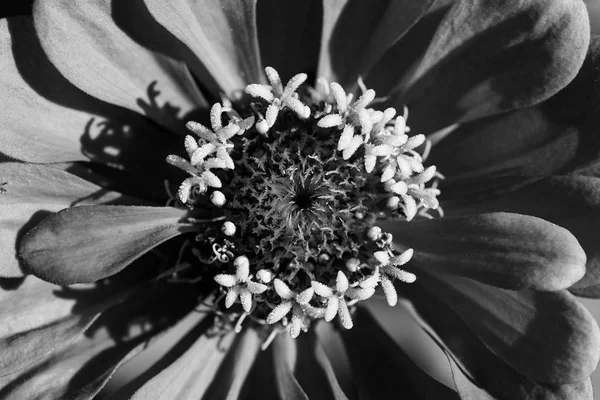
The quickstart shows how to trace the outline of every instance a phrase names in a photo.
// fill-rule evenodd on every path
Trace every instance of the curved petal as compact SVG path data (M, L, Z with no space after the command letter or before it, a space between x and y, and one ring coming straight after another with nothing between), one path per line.
M80 2L39 0L35 2L33 12L35 27L42 46L51 61L70 82L87 93L102 100L146 115L167 128L183 132L185 128L180 116L200 107L206 108L206 102L196 87L194 80L184 64L160 54L151 52L139 45L121 31L111 18L111 1Z
M297 347L298 351L295 372L299 383L310 399L348 400L340 385L336 377L333 367L317 337L315 332L312 330L297 338Z
M458 122L463 122L517 108L529 106L546 99L560 90L573 79L582 64L588 47L590 34L589 21L585 4L580 0L534 0L525 2L516 0L501 3L491 0L462 0L455 3L442 22L422 62L413 75L399 92L395 105L399 106L407 103L411 112L411 125L418 133L428 133Z
M100 101L79 90L64 78L48 60L42 50L30 17L18 17L0 20L0 68L2 72L0 79L0 118L3 122L2 139L0 151L19 160L40 163L93 160L114 166L131 167L143 161L145 157L164 158L165 154L155 151L165 146L163 140L169 138L138 114ZM136 151L127 151L134 147Z
M451 307L444 297L438 296L435 290L419 283L399 287L410 300L412 304L404 304L424 330L431 335L440 347L452 357L451 362L453 376L460 394L473 393L480 395L472 398L488 399L487 395L494 399L530 400L540 398L552 400L577 400L581 398L576 395L589 393L588 381L556 386L530 380L516 371L491 352ZM473 383L479 388L471 388ZM540 354L545 360L546 354ZM581 399L587 398L583 395Z
M207 390L202 397L203 400L222 400L220 399L234 400L239 399L242 388L259 352L261 343L259 334L255 329L247 328L244 332L239 335L236 341L232 346L214 378ZM201 392L194 392L194 396L200 396Z
M104 189L66 172L46 166L16 163L1 163L0 168L0 180L2 184L0 192L0 255L0 277L17 277L23 275L17 257L18 243L24 234L49 214L70 206L86 204L111 203L130 203L132 199Z
M600 178L583 176L557 176L542 180L517 190L506 193L500 197L488 200L483 200L454 209L447 209L450 215L496 211L520 213L539 217L556 224L569 230L577 239L586 253L587 259L585 276L572 287L581 288L600 284L600 251L597 244L600 239ZM588 296L593 294L593 290L589 289Z
M205 392L216 375L232 344L231 336L226 336L224 341L219 335L210 335L202 334L179 358L139 388L131 398L133 400L169 400L179 398L183 399L192 396L200 398Z
M351 361L351 366L360 398L371 399L382 399L395 398L400 394L408 398L431 399L453 399L458 398L455 392L430 376L419 368L381 327L371 314L362 308L358 308L354 317L355 325L352 329L342 331L343 340Z
M310 400L295 376L293 370L298 356L296 344L295 340L285 334L278 335L269 349L272 357L273 368L275 384L279 398L293 400Z
M262 59L265 66L271 66L277 70L283 82L287 82L291 77L301 72L305 72L312 76L316 73L315 69L319 53L319 42L321 35L321 25L322 13L320 0L307 0L299 2L288 2L276 0L260 0L257 4L257 27Z
M16 290L0 290L0 352L2 356L0 363L0 376L15 372L67 346L79 336L99 315L102 311L124 299L126 294L113 291L76 288L61 288L29 275ZM82 298L78 299L70 293L81 293ZM76 306L77 312L72 312Z
M195 1L185 0L178 0L167 3L160 0L144 0L147 7L156 20L192 50L227 95L243 89L247 84L263 82L263 77L256 28L256 0L199 0Z
M600 358L600 331L596 322L586 308L572 295L565 291L556 292L510 291L489 286L465 278L420 274L419 279L422 287L433 293L455 311L474 334L478 336L490 351L515 370L531 380L556 385L580 382L588 377L596 367Z
M379 224L384 230L393 234L395 242L399 243L402 248L414 248L414 255L410 262L422 270L445 274L453 274L468 277L495 286L510 289L558 290L569 287L584 275L586 258L583 250L573 235L565 229L538 218L524 215L505 213L491 213L411 222L388 222Z
M318 74L343 85L355 85L358 77L366 74L382 55L413 26L430 7L434 0L417 1L405 0L391 0L368 3L360 0L338 0L336 1L323 1L323 28Z
M592 38L586 59L578 74L570 84L549 100L533 107L466 123L454 130L434 148L428 161L437 166L450 181L445 184L450 185L455 181L467 179L479 179L492 175L517 176L545 176L559 172L569 172L597 164L600 159L600 141L596 132L600 119L597 110L600 105L600 35Z
M57 351L47 358L18 373L13 374L0 379L0 397L13 400L51 398L87 399L94 397L105 384L118 367L154 343L154 340L158 337L179 318L183 317L197 301L197 293L190 297L190 291L178 287L174 290L160 293L169 297L159 297L155 288L140 291L128 298L126 304L121 304L107 311L88 328L87 332L69 345ZM202 318L206 315L193 312L192 318ZM103 297L105 302L109 296L106 292ZM165 298L176 301L165 301Z
M184 221L187 210L165 207L115 206L81 206L63 210L45 219L25 235L20 246L20 255L27 271L47 281L62 285L84 282L94 282L115 274L120 271L140 256L163 242L184 232L194 230L193 226Z
M543 387L537 388L537 393L518 393L513 394L511 389L506 387L495 391L501 394L497 395L492 394L478 386L468 378L453 360L449 356L449 361L451 368L454 381L461 398L466 399L493 400L498 400L508 398L517 400L521 399L528 400L528 399L543 398L549 400L593 400L594 397L591 379L589 378L579 383L568 385L563 385L556 387Z

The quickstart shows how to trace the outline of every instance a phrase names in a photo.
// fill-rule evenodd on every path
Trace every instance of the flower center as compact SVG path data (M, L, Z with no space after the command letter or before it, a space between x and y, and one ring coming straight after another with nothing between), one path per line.
M270 326L273 333L286 326L294 337L320 319L331 321L337 317L344 328L352 327L351 311L354 305L371 297L380 285L390 305L398 301L393 281L413 282L415 275L401 268L412 256L412 249L399 254L394 251L391 234L384 232L376 225L378 220L411 220L417 216L430 217L429 209L439 209L437 182L440 177L433 165L425 169L423 162L430 145L423 135L408 137L407 110L400 117L392 107L381 111L368 106L376 102L374 91L365 88L361 81L362 94L356 99L338 84L319 79L315 88L303 85L307 77L303 74L295 75L284 87L275 69L266 67L269 85L251 84L235 102L227 99L213 105L210 115L211 128L192 121L187 126L193 134L186 137L184 142L189 160L173 154L166 161L191 175L179 186L178 199L181 205L204 212L208 218L198 221L199 232L191 247L197 261L193 267L216 282L215 289L222 293L214 305L230 312L226 320L238 314L237 330L248 315L255 322Z

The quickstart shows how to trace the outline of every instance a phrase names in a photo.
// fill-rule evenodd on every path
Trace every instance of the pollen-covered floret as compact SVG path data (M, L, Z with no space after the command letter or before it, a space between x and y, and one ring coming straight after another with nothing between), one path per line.
M270 84L250 84L235 103L224 97L211 108L211 129L191 121L187 126L195 136L188 135L184 142L188 159L171 154L166 161L191 174L179 187L179 200L202 215L192 250L200 274L210 274L223 292L224 300L218 315L238 315L235 332L247 321L272 330L266 346L276 333L286 328L293 338L319 320L338 321L340 326L351 329L354 305L371 298L380 287L391 307L397 303L396 282L411 283L417 278L409 264L413 250L395 251L391 234L382 231L377 225L378 220L398 219L408 221L418 217L433 218L427 211L438 210L440 215L438 181L443 178L434 167L423 165L432 144L422 135L409 136L408 111L398 116L394 108L374 109L375 93L360 82L361 94L348 93L337 83L318 79L315 89L305 85L307 74L296 74L284 86L276 70L267 66L265 71Z

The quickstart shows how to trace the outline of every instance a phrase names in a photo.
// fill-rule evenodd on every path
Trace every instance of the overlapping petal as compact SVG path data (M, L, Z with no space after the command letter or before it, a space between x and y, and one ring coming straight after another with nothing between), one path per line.
M64 210L45 219L25 236L20 246L20 255L27 271L45 280L61 285L66 285L84 282L94 282L117 273L143 254L165 241L183 233L194 229L192 224L185 221L188 211L169 207L118 206L82 206Z
M0 277L13 277L22 276L22 272L17 259L16 252L21 237L30 229L51 213L56 212L67 207L86 204L117 203L127 204L135 200L131 198L102 188L66 172L58 169L40 165L13 163L1 163L0 168L0 181L3 191L0 195L0 242L2 250L0 254Z
M379 1L375 3L370 3L354 0L339 0L335 1L323 1L323 30L321 40L321 50L317 75L337 82L343 85L355 85L357 78L366 75L383 54L410 29L431 6L433 0L414 2L409 0L391 1Z
M404 293L413 303L406 307L413 313L417 313L416 318L425 331L429 333L450 356L453 377L460 395L464 398L531 400L539 398L545 398L557 400L581 400L593 398L589 379L572 384L550 385L528 379L491 352L461 318L436 292L418 284L402 287ZM542 358L549 356L541 353Z
M567 85L575 76L582 64L589 44L589 20L584 2L580 0L526 1L497 2L492 0L460 0L454 4L441 23L420 65L409 79L401 85L395 105L408 104L411 111L411 124L421 133L428 133L458 122L464 122L509 110L533 105L551 96Z
M184 131L184 125L179 119L181 113L185 114L206 104L186 66L181 62L143 48L125 34L111 18L111 0L90 2L52 1L40 0L35 2L33 12L35 27L42 46L49 59L68 80L83 91L102 100L146 115L160 124L174 131Z
M523 291L510 291L486 285L464 278L445 276L431 276L421 273L419 290L425 289L444 301L485 345L494 354L513 369L532 381L555 385L575 383L585 380L597 366L600 355L600 332L597 324L588 310L567 291L549 292ZM440 315L440 321L445 320Z
M409 222L388 222L380 224L383 229L393 234L394 240L403 247L415 249L412 263L419 268L444 274L451 274L468 277L496 286L511 289L559 290L569 287L584 275L586 258L585 253L573 235L567 230L535 217L524 215L505 213L492 213Z
M227 95L243 89L247 84L262 81L262 69L258 47L256 24L256 0L249 1L235 0L204 0L198 1L178 0L167 3L159 0L145 0L148 9L155 19L190 48ZM201 77L206 74L202 71L196 73Z

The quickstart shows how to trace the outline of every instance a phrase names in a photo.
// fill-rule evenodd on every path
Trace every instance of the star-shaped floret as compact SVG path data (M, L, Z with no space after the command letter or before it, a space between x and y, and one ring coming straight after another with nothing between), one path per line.
M325 321L329 322L333 320L336 315L338 315L340 322L344 328L348 329L352 328L353 324L351 317L345 298L346 293L349 288L349 282L347 276L342 271L338 271L336 278L336 283L334 287L330 287L316 281L312 281L312 287L316 294L326 299L327 303L324 315Z
M253 305L253 295L260 294L266 291L268 287L262 283L254 282L249 272L249 261L247 257L243 256L239 256L234 261L234 265L236 269L235 275L231 274L220 274L215 276L215 281L222 286L228 288L225 301L226 308L230 308L234 304L239 297L242 306L245 312L249 313Z
M398 298L397 293L393 284L393 280L396 279L406 283L412 283L416 280L416 276L413 274L400 268L399 267L407 263L413 257L413 249L409 249L398 255L392 256L391 257L389 251L379 251L374 253L374 256L380 264L379 269L381 273L380 282L388 303L391 306L396 305Z
M191 121L186 124L187 128L199 137L197 138L191 135L187 135L184 141L185 148L189 157L189 161L177 155L170 155L166 158L168 163L181 169L192 175L181 183L178 193L180 200L185 204L199 194L205 193L208 187L221 188L223 183L211 169L234 169L234 162L229 153L230 149L234 146L230 140L233 136L243 133L247 126L253 122L253 118L229 123L223 127L222 120L223 109L220 103L215 103L211 109L211 130L200 123Z
M270 85L258 84L250 84L243 90L248 94L253 97L261 98L269 103L264 118L261 118L256 124L256 128L259 133L264 134L275 124L279 112L285 108L288 108L295 112L299 118L304 119L308 118L311 113L310 108L299 100L296 90L307 80L307 75L303 73L297 74L290 79L284 88L280 77L277 71L271 67L266 67L265 70Z
M334 99L336 105L337 113L330 114L323 116L316 125L322 128L343 127L342 132L338 141L338 150L343 152L342 155L345 160L349 159L368 138L373 127L373 123L370 113L366 108L375 98L375 91L371 89L367 90L356 100L352 103L352 95L347 95L343 88L335 81L330 84L331 93ZM355 134L356 128L360 128L360 134Z
M314 289L310 287L298 293L293 292L286 283L279 279L274 279L274 288L276 292L283 301L273 309L268 315L266 320L269 325L273 324L279 321L292 311L292 316L289 330L291 337L296 338L299 334L302 327L305 314L305 310L308 306L314 294Z
M366 277L360 281L356 282L347 290L346 295L350 298L355 301L363 301L373 296L380 281L380 276L379 269L375 268L370 276Z

